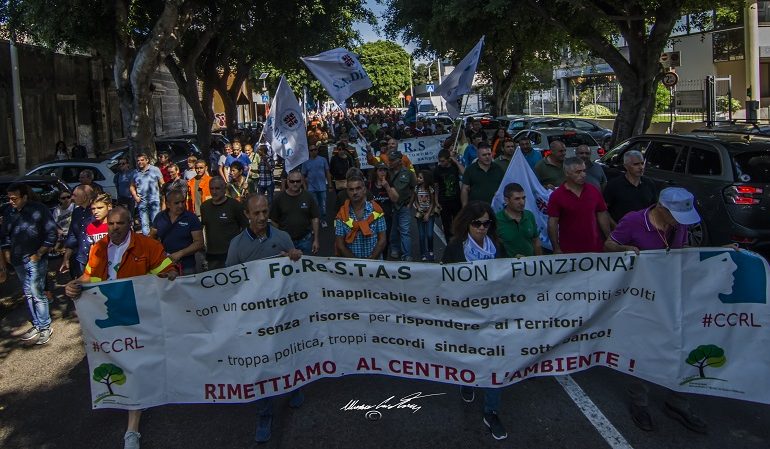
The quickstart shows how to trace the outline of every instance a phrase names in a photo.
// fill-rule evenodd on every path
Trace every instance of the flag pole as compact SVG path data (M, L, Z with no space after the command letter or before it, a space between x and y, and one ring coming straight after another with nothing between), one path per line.
M453 146L453 147L456 153L457 151L457 147L456 149L457 142L459 138L460 132L462 132L464 128L465 124L465 121L461 119L461 123L459 128L458 128ZM460 117L461 115L461 118L465 111L465 109L467 105L468 97L467 95L463 95L464 101L463 108L462 106Z

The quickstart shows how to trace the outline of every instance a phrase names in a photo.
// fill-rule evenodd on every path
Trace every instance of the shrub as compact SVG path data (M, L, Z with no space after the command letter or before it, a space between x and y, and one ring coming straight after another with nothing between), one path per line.
M671 97L670 90L661 83L658 83L657 88L655 94L655 107L654 111L656 114L660 114L669 112Z
M727 113L728 111L728 96L717 96L716 99L716 107L718 112ZM743 107L740 101L734 98L733 97L729 103L731 107L731 112L735 112Z
M611 116L613 115L610 109L602 105L596 104L590 104L585 106L584 106L579 110L578 115L583 116L589 116L593 117L604 116Z

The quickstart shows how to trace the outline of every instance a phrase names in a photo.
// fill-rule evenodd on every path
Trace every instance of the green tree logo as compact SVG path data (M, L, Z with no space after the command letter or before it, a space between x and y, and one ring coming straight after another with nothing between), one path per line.
M126 381L126 376L122 368L110 363L104 363L95 368L93 374L93 380L106 385L109 392L99 395L95 402L99 402L108 397L126 397L126 396L115 394L112 385L123 385Z
M693 376L686 379L679 384L682 385L700 379L708 379L724 381L726 380L713 377L707 377L705 371L705 367L711 367L718 368L723 366L727 360L724 354L724 350L720 347L715 345L710 344L708 345L701 345L689 353L684 362L699 369L698 376Z

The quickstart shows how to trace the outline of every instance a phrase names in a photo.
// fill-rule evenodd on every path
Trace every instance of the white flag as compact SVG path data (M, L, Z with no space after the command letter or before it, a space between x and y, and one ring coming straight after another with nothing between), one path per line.
M274 96L274 97L264 130L265 139L271 146L275 154L284 158L284 166L287 172L298 166L309 158L308 146L305 122L300 105L283 75Z
M337 48L317 55L301 58L307 67L320 82L332 98L344 112L345 108L344 102L356 92L372 87L372 81L354 54L343 48Z
M462 107L462 99L464 95L471 91L471 89L484 41L484 35L475 46L443 81L436 90L437 94L444 98L449 115L454 119L460 115Z
M502 210L505 206L503 192L506 185L510 183L518 183L523 187L526 197L525 208L533 213L540 236L540 240L545 248L552 249L547 230L548 217L547 212L547 205L552 191L543 187L521 151L517 150L492 201L492 207L495 212Z

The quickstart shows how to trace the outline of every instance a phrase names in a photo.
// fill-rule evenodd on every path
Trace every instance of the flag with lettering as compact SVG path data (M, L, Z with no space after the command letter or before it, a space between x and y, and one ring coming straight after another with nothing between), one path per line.
M300 104L284 76L282 76L272 102L272 106L268 115L264 131L265 139L271 146L275 154L284 158L284 166L287 172L298 166L309 158L308 146L305 121Z
M503 193L505 186L511 183L518 183L523 187L526 197L525 208L533 213L540 236L543 247L551 249L552 247L547 230L548 217L547 212L547 205L550 197L551 191L542 186L534 172L527 161L521 150L517 150L511 162L497 191L492 200L492 207L495 212L502 210L505 206L505 202Z
M300 58L344 112L345 108L345 101L356 92L372 87L372 81L354 54L343 48L338 48L315 55Z
M471 91L473 81L484 42L484 35L476 45L462 60L443 81L436 90L437 94L444 98L449 115L454 119L458 117L462 111L462 104L463 96Z

